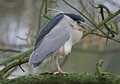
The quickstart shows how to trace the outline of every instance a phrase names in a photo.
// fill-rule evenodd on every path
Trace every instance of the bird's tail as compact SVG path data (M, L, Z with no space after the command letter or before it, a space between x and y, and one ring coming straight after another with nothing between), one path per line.
M36 63L34 63L35 59L35 55L33 51L31 55L30 54L29 63L28 61L29 65L33 65L33 67L35 67L39 66L40 62Z

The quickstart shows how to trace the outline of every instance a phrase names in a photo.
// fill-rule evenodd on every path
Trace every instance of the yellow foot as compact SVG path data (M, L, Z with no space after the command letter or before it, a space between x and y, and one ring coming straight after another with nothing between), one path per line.
M59 74L67 74L67 72L57 71L59 72L54 72L54 75Z

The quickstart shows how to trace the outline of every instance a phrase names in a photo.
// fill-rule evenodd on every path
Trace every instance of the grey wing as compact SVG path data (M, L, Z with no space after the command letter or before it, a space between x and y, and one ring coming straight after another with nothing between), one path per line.
M44 38L41 43L32 53L29 60L29 64L38 64L38 66L40 62L41 63L45 58L49 56L49 54L60 48L61 46L65 44L65 42L69 40L70 37L69 30L70 32L69 28L69 24L65 21L63 20L59 22L58 25L55 26Z

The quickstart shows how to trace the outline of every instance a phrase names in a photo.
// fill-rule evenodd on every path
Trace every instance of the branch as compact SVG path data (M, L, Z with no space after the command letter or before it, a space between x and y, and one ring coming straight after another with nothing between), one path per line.
M104 23L105 23L111 20L112 19L114 18L112 17L118 16L116 15L120 14L120 10L118 10L118 11L113 14L112 14L108 17L105 19L95 27L95 29L99 29L100 27L104 25ZM89 34L92 34L90 33L94 31L92 29L91 32L88 32L84 33L83 37L81 38L83 38ZM112 37L108 37L111 38L113 41L113 38ZM118 40L117 42L119 42Z
M100 29L99 28L105 24L107 22L111 20L111 19L119 14L120 14L120 10L119 10L113 14L109 14L111 15L108 17L100 23L97 25L95 25L97 24L93 22L82 13L77 9L64 0L63 0L66 4L75 10L88 20L88 21L96 27L93 27L97 30L98 28L105 36L105 37L115 41L119 43L120 43L120 41L117 40L112 37L109 36L104 32ZM83 38L90 34L94 34L93 33L94 30L91 30L91 31L84 33L82 38Z
M112 15L111 14L108 8L102 4L99 4L100 11L102 19L102 20L106 19L104 17L104 10L102 9L106 9L107 13L108 11L108 16ZM115 38L114 31L111 30L113 29L110 29L108 25L105 23L104 24L104 25L108 32L108 35L111 34L113 38L114 36ZM106 45L108 41L108 37L106 40Z
M94 20L89 12L87 11L85 6L84 5L82 0L79 0L80 3L83 8L83 9L93 22L95 23Z
M47 72L49 73L45 72L47 73L43 73L39 75L32 75L26 76L22 76L18 78L12 79L4 79L0 81L1 84L120 84L120 76L118 75L112 75L114 74L107 75L103 75L101 79L97 79L95 75L93 74L95 73L91 73L83 72L85 73L80 73L76 74L78 73L65 74L61 74L53 75L53 73Z
M48 5L48 0L45 0L45 14L47 14L47 13L48 9L47 11Z
M4 77L7 78L12 74L10 73L13 73L17 68L18 67L14 67L13 69L8 72L7 73Z
M38 27L37 32L35 37L37 38L38 35L40 31L41 25L41 18L43 17L41 17L44 4L44 1L46 0L42 0L42 4L40 8L39 15Z
M102 72L101 67L102 67L103 59L100 59L96 66L96 70L95 73L86 73L88 72L78 73L64 74L60 74L54 75L54 74L50 72L46 72L42 73L39 75L35 75L23 76L13 79L6 79L2 78L0 81L0 84L9 84L7 83L12 84L32 84L30 83L35 84L120 84L120 76L118 75L111 74L107 72ZM22 64L28 62L28 59L25 59L21 61L23 63L19 63L17 60L15 64L14 62L14 66L13 64L8 66L8 68L1 70L5 72L6 72L9 70L7 69L11 67L11 66L14 67L20 64ZM1 71L0 73L1 75Z
M0 77L3 77L5 73L14 67L15 67L22 64L27 63L29 59L23 59L19 61L18 59L16 62L15 62L7 66L0 71Z
M14 49L12 49L0 48L0 51L7 52L22 52L22 51Z
M13 61L20 58L20 57L24 57L31 53L32 49L31 47L29 50L19 53L8 58L0 62L0 66L3 65L4 65Z
M98 8L102 8L106 9L106 10L109 16L110 14L111 16L111 13L109 9L104 5L102 4L97 5L100 7Z

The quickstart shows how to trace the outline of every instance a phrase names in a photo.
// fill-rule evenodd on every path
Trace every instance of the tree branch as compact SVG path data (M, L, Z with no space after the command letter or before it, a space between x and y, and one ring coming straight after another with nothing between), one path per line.
M0 48L0 51L7 52L22 52L22 51L14 49L12 49Z
M25 63L28 62L29 59L23 59L19 61L18 59L16 62L15 62L11 64L10 64L4 68L0 71L0 77L3 77L5 73L14 67L16 67L17 66Z
M105 36L105 37L115 41L116 42L120 43L120 41L117 40L112 37L109 36L104 32L100 29L99 28L105 24L107 22L111 20L111 19L119 14L120 14L120 10L119 10L113 14L109 14L111 15L108 17L100 23L97 25L95 24L97 23L95 23L88 18L82 13L77 9L64 0L63 0L66 4L75 10L88 20L88 21L96 27L93 28L97 30L98 28ZM83 38L90 34L94 34L93 31L95 30L91 30L91 31L84 33L82 37Z
M96 69L95 73L86 73L88 72L78 73L64 74L60 74L54 75L54 74L50 72L46 72L42 73L39 75L35 75L23 76L13 79L2 79L0 80L0 84L9 84L7 83L12 84L32 84L30 83L35 84L119 84L120 82L120 76L118 75L111 74L107 72L102 72L101 67L102 67L103 59L100 59L98 63L96 65ZM11 68L11 66L14 67L20 64L22 64L28 62L28 59L25 59L21 61L23 63L19 63L17 60L14 64L8 66L8 67L3 69L0 73L0 74L2 73L3 74L9 70L8 68Z
M40 8L39 15L38 28L36 33L36 37L35 35L36 39L40 31L41 25L41 20L42 16L41 18L43 8L44 6L44 1L46 0L42 0L42 4Z
M20 58L20 57L24 57L31 53L32 49L31 47L29 50L19 53L8 58L3 60L3 61L0 62L0 66L3 65L4 65L13 61Z
M32 75L26 76L22 76L18 78L12 79L4 79L0 81L1 84L32 84L30 83L35 84L120 84L120 77L119 75L115 75L111 74L103 75L102 76L100 79L95 76L94 73L86 73L88 72L81 73L77 73L65 74L61 74L53 75L53 73L47 72L49 73L45 72L47 73L43 73L39 75Z
M112 17L118 16L116 15L120 14L120 10L119 10L113 14L110 15L110 16L105 19L95 27L95 29L99 29L100 27L104 25L104 23L105 23L111 20L112 19L114 18ZM94 31L92 29L91 32L88 32L84 33L84 34L82 38L83 38L89 34L92 34L90 33ZM110 36L109 38L113 40L112 36L111 38ZM120 43L119 41L116 42L119 42ZM114 39L114 41L115 41L115 40Z

